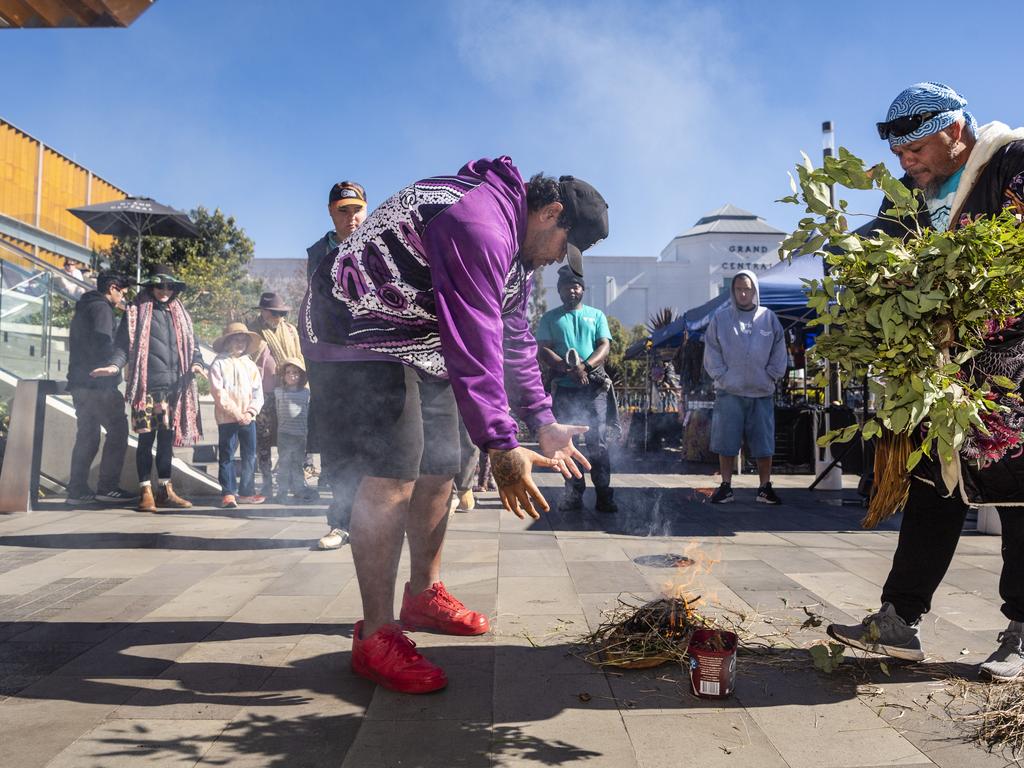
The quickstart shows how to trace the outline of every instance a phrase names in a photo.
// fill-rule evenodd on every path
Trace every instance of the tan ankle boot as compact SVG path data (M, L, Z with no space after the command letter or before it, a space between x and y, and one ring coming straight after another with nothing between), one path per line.
M156 512L157 508L154 497L153 491L151 485L145 485L140 487L140 499L137 507L137 511Z
M171 483L168 483L159 487L156 498L156 503L158 507L165 508L173 508L184 509L192 507L192 503L182 498L175 493Z

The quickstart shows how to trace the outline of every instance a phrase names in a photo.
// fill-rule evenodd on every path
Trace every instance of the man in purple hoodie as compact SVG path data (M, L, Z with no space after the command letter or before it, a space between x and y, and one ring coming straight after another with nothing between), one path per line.
M458 414L462 417L473 442L488 453L503 505L521 518L549 508L530 476L533 466L554 468L567 477L590 467L571 441L587 427L557 424L542 384L525 312L535 269L565 259L582 274L582 251L608 235L607 204L592 186L572 177L552 178L537 174L526 185L508 157L470 162L456 175L418 180L382 203L357 230L327 255L312 274L299 322L305 358L322 364L319 385L333 405L323 416L322 433L346 459L344 483L352 497L351 543L365 615L353 632L352 671L396 691L422 694L447 685L445 672L416 653L402 628L466 635L488 632L487 616L469 610L446 590L440 579L440 563L452 480L459 468ZM403 536L408 535L411 567L397 626L392 609ZM540 454L519 446L510 408L539 435Z

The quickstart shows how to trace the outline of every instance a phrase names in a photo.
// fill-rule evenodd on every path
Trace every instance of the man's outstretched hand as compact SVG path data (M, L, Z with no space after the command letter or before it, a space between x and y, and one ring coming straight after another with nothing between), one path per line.
M556 461L554 468L561 472L567 479L571 477L581 478L582 474L576 463L577 461L586 471L591 469L590 463L574 444L573 438L588 431L589 426L565 425L554 422L543 426L538 431L538 440L541 454Z
M526 448L520 446L510 450L490 450L491 471L499 491L499 496L505 509L524 519L524 512L534 519L540 517L537 508L545 512L549 511L549 506L534 482L532 476L532 468L536 466L556 468L556 460L548 458Z

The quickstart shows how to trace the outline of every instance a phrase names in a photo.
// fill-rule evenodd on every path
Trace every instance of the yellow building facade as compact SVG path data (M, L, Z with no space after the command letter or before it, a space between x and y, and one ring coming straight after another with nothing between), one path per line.
M93 232L80 220L68 212L68 208L127 198L127 193L38 139L0 118L0 239L5 240L54 264L61 265L65 257L88 264L91 253L110 247L114 238ZM16 255L3 248L0 257L16 261Z

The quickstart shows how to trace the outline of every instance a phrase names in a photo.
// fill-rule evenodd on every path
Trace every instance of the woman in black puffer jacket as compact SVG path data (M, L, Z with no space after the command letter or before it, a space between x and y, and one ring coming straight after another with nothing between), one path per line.
M129 306L118 329L115 353L107 372L114 373L126 364L126 398L131 408L132 427L138 433L137 466L140 484L140 511L155 511L159 508L189 508L192 504L174 493L171 483L172 447L194 444L202 436L195 376L206 374L192 320L178 297L187 285L174 277L169 267L161 265L144 281L139 295ZM154 441L157 447L156 457L158 488L154 496L151 478Z

